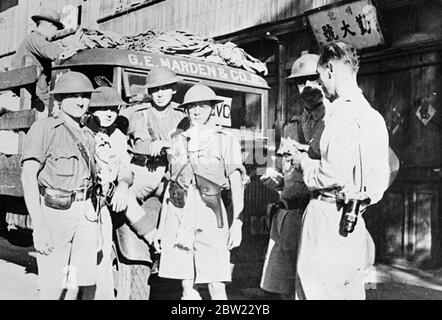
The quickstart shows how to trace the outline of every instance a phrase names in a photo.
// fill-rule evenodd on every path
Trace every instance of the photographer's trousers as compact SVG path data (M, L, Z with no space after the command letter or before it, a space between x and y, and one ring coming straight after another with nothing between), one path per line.
M365 225L364 220L360 215L354 231L346 236L341 235L339 230L342 211L338 209L336 203L327 202L319 200L311 200L303 216L301 236L298 254L296 288L296 299L325 300L365 299L365 291L364 284L365 270L374 263L374 245Z

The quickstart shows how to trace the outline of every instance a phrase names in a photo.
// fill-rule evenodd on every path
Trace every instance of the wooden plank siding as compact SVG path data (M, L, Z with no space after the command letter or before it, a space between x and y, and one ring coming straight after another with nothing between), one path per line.
M31 16L38 13L42 7L48 7L60 12L65 5L82 6L82 25L86 26L97 27L96 20L99 14L98 5L98 1L90 1L86 2L82 0L43 0L39 1L31 0L19 0L17 5L11 7L0 13L0 70L10 67L11 59L17 48L26 35L30 33L35 27L35 23L32 21Z
M100 24L101 28L121 33L127 35L139 33L149 29L154 29L163 31L174 30L185 30L203 37L214 37L234 32L257 25L270 22L276 22L280 20L301 15L307 10L338 2L337 0L219 0L166 0L152 5L106 21ZM116 0L100 0L99 19L112 14L115 7ZM129 23L137 20L136 24Z
M12 7L0 13L0 56L7 56L16 49L16 33L15 25L16 17L17 7ZM0 68L2 67L0 64Z

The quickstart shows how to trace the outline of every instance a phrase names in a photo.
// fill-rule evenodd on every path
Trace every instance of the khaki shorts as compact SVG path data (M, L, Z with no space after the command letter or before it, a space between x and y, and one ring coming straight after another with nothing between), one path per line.
M273 218L270 233L269 243L265 259L261 283L261 288L267 291L283 294L289 294L294 293L295 287L297 254L301 230L302 218L302 210L286 210L280 209Z
M218 228L214 212L202 201L198 191L190 187L186 201L186 206L182 209L175 208L171 203L167 203L168 189L166 192L164 208L162 214L166 220L162 240L162 249L160 261L159 272L159 277L178 279L194 279L196 284L201 283L224 282L231 282L230 252L227 247L229 231L227 223L227 217L225 209L223 209L224 228ZM184 214L188 214L194 212L196 222L194 231L193 246L193 252L185 251L174 247L178 229Z
M139 166L132 163L130 168L134 173L134 181L131 187L131 191L136 195L137 199L144 200L149 196L156 191L160 184L165 174L166 166L160 166L153 170L149 170L148 168Z
M94 285L96 281L98 238L98 223L90 221L86 218L86 213L93 217L94 211L91 200L73 202L71 208L67 210L59 210L47 207L42 202L41 206L43 215L47 225L51 232L54 249L49 255L38 255L37 258L40 293L40 297L46 299L58 299L57 294L57 290L63 289L63 283L64 275L63 271L68 264L70 265L70 270L76 270L72 273L74 282L77 286L85 286Z

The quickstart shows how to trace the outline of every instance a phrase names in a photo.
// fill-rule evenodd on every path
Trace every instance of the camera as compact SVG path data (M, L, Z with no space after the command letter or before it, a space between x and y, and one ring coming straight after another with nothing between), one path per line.
M342 226L343 231L347 233L351 233L353 232L356 225L359 213L359 209L362 202L361 200L351 199L348 203L344 205L343 209Z
M362 199L362 198L357 199L353 198L355 199L350 199L347 203L343 205L343 212L341 220L341 225L342 231L347 234L353 232L357 223L357 222L361 207L361 205L368 205L371 199L367 198Z

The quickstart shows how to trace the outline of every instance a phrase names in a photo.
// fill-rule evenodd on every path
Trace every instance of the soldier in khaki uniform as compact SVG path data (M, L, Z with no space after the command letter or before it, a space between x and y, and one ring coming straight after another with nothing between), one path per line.
M155 228L150 217L138 203L155 194L161 194L161 186L166 173L167 163L166 151L170 148L172 137L177 134L177 127L186 116L184 112L176 107L179 105L171 100L176 92L175 87L178 79L173 71L165 67L158 67L151 70L147 79L147 89L152 98L152 102L138 105L126 109L122 114L128 118L129 122L128 134L130 138L132 159L132 169L134 173L134 183L130 190L129 206L126 215L133 228L139 236L145 237L147 241L152 241L152 232Z
M302 56L294 62L289 80L295 81L299 92L304 103L304 109L302 115L296 115L284 126L280 146L277 153L277 159L275 168L268 168L266 173L261 179L264 185L279 192L281 203L275 208L277 212L272 219L269 244L266 256L261 283L261 288L270 292L279 293L283 299L294 299L296 268L296 260L303 212L310 199L310 193L303 181L302 172L292 164L292 154L294 146L301 144L308 153L309 157L313 159L320 159L319 143L324 126L325 107L323 101L323 95L316 70L317 62L320 56L312 54L307 54Z
M95 134L96 148L95 158L99 167L98 175L102 188L102 201L100 204L100 214L99 218L100 228L100 248L98 261L97 284L95 299L102 300L110 300L114 299L114 287L111 256L112 248L112 232L113 228L110 211L115 212L122 212L127 208L129 195L129 188L133 182L133 174L130 164L130 157L127 151L127 138L117 127L117 118L121 106L125 104L117 90L110 87L98 87L96 93L92 94L89 110L93 116L88 118L87 125Z
M50 41L56 34L57 30L62 30L64 26L60 19L60 14L49 8L42 8L39 14L30 17L36 23L37 28L28 35L25 38L19 46L15 55L12 61L12 68L16 69L30 64L38 66L40 74L36 88L36 95L39 99L34 102L34 108L41 109L35 104L42 103L47 106L49 102L49 86L51 79L51 65L53 61L59 60L64 52L69 57L70 50L65 52L58 46Z
M210 116L214 106L222 101L210 88L203 85L195 85L188 90L181 107L186 109L192 126L176 137L170 151L170 163L171 181L165 194L159 227L154 239L155 246L161 253L159 268L159 277L181 279L183 287L183 300L200 299L198 292L194 288L195 284L207 284L212 299L226 299L225 282L231 281L230 258L230 250L240 245L242 234L242 221L238 218L244 206L244 191L242 178L245 174L240 147L238 140L210 124ZM233 223L228 227L226 211L220 197L221 189L231 189L233 209Z
M25 202L33 223L33 236L35 249L39 254L37 258L39 282L39 297L43 299L58 299L62 297L63 289L67 289L65 299L77 298L80 286L94 286L96 277L97 247L97 228L96 213L91 200L93 192L93 182L96 172L94 160L95 142L92 132L86 128L80 128L79 121L88 108L91 94L94 90L92 84L86 76L77 72L66 72L58 80L52 93L61 111L58 116L40 119L32 125L25 139L22 157L22 180Z

